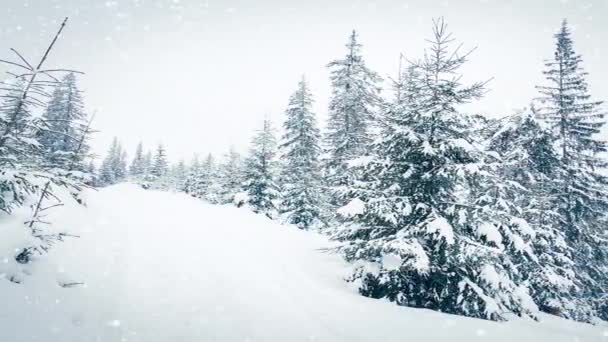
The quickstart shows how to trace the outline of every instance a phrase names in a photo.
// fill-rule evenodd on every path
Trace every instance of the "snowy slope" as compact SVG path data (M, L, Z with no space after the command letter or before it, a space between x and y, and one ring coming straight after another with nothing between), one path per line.
M608 341L608 327L581 324L546 316L541 323L517 319L508 323L497 323L396 306L390 303L361 297L341 279L347 267L338 257L320 252L328 243L323 237L278 224L244 209L209 205L185 195L142 190L133 185L119 185L88 194L88 207L67 206L54 211L54 223L80 233L81 238L68 241L56 248L47 259L39 261L20 286L0 278L0 341L30 342L115 341L167 342L248 341L349 341L457 341L569 341ZM84 286L65 288L57 286L57 282L85 282Z

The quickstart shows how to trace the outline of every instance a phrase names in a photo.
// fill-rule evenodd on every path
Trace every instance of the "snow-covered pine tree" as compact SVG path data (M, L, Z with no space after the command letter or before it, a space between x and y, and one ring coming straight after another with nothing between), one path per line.
M37 101L31 99L31 95L27 89L27 81L22 78L17 78L4 82L3 87L7 93L2 94L2 103L0 107L0 210L10 213L14 207L22 205L27 196L35 191L35 186L29 180L29 172L32 165L36 165L42 159L42 154L36 142L33 138L36 130L32 130L31 107L36 106Z
M241 191L242 189L244 179L243 172L243 162L239 153L232 146L228 152L224 157L224 161L220 164L218 172L219 182L220 187L219 190L218 199L220 203L232 203L235 195Z
M519 280L515 260L531 257L528 238L522 232L525 225L510 215L513 208L505 201L506 191L501 188L493 169L496 164L489 155L480 150L468 127L470 119L459 111L459 106L482 97L484 82L466 86L461 83L460 68L467 60L468 54L450 48L453 39L444 20L434 20L432 39L423 59L412 64L408 71L407 83L397 105L391 106L384 117L382 137L374 144L375 157L369 160L362 176L355 184L352 201L338 211L351 221L337 232L336 238L345 242L339 249L347 259L360 265L352 278L360 284L361 294L376 298L386 298L401 305L425 308L468 316L499 320L508 312L531 316L536 308L529 295L528 290ZM492 190L485 197L476 197L484 190Z
M186 192L192 196L205 200L211 203L219 203L218 197L219 189L219 185L217 167L215 159L213 155L210 152L205 159L200 165L199 167L193 167L189 176L186 182Z
M284 124L284 133L280 148L282 156L282 171L281 175L282 199L280 211L284 215L286 222L296 225L302 229L306 229L319 223L322 212L321 188L319 162L320 150L320 134L315 116L312 110L313 99L303 76L295 92L290 98L288 107L285 113L287 118Z
M115 137L112 142L107 155L101 165L99 172L99 181L101 185L111 185L124 180L127 174L126 167L126 154L123 150L122 146L117 138Z
M55 85L53 73L63 71L59 69L45 70L44 65L56 42L67 22L66 18L40 60L36 63L29 63L17 50L11 49L19 59L15 62L2 60L1 63L21 69L12 75L17 76L2 83L0 98L3 100L0 106L0 210L10 213L14 206L21 206L27 197L39 191L40 187L35 180L41 177L52 178L56 176L51 173L40 173L45 155L37 138L44 127L43 121L32 116L33 110L44 106L47 94L51 92L50 86Z
M127 153L122 146L122 144L119 144L119 148L120 152L116 168L116 179L119 181L123 181L128 175L127 161L128 157Z
M159 144L156 151L152 165L150 174L158 179L163 177L167 174L168 170L168 163L167 159L166 152L162 144Z
M142 179L144 176L146 164L145 166L145 158L143 150L143 144L141 141L137 146L133 159L129 168L129 174L132 178L137 179Z
M2 95L3 101L0 110L1 115L0 120L0 162L6 165L15 164L17 159L25 159L31 152L37 150L35 142L32 138L32 132L26 129L31 124L31 107L35 106L35 100L30 100L31 95L26 93L27 81L22 78L16 78L5 81L2 89L6 89L6 93Z
M207 157L203 163L201 168L202 170L201 184L205 194L203 198L208 202L216 204L220 203L219 195L221 191L221 184L219 178L219 166L215 158L210 152Z
M50 223L42 220L44 211L62 205L64 195L73 197L80 203L79 193L85 185L81 182L87 178L79 167L82 160L86 155L86 142L91 132L89 122L82 123L77 132L72 132L73 143L70 149L65 151L71 158L65 158L65 163L48 167L44 162L47 158L43 147L39 140L43 131L48 128L44 121L32 115L32 109L44 107L46 98L51 91L50 86L56 84L57 77L50 74L67 71L62 69L45 69L44 64L67 23L66 17L58 31L40 59L37 63L30 63L16 49L11 49L18 58L17 63L0 59L1 63L20 68L18 72L12 74L16 79L4 82L1 96L3 100L0 106L0 209L9 215L14 207L29 203L32 210L30 218L24 225L34 239L26 242L14 257L14 261L23 264L30 263L34 254L41 254L49 250L53 244L69 235L63 231L50 233L45 227ZM4 277L14 282L21 282L20 276L29 272L24 270L18 274L8 274ZM6 263L13 262L6 259Z
M523 277L529 281L532 297L542 311L570 318L575 318L588 315L592 310L589 305L580 305L572 294L577 282L571 250L566 243L565 236L561 226L559 210L555 205L555 193L560 187L560 182L555 180L559 173L559 159L554 147L554 138L550 130L546 129L539 120L533 106L531 109L510 118L489 141L488 150L499 152L502 163L500 170L503 184L513 183L518 185L517 193L509 200L520 209L522 217L529 226L533 237L531 246L538 259L526 260L518 265Z
M153 158L152 151L147 151L144 156L143 167L143 176L144 180L151 180L152 176L151 177L151 172L153 164Z
M562 182L560 190L556 193L557 199L554 205L559 209L561 222L568 244L573 251L576 271L580 284L577 294L583 303L591 300L602 301L601 296L608 292L608 244L601 238L605 228L603 219L608 208L608 197L606 177L602 173L607 165L605 158L600 155L607 151L607 144L598 136L605 122L604 113L600 111L601 101L592 101L585 78L587 74L581 67L582 57L575 52L570 30L565 19L559 32L555 35L556 47L553 59L546 61L544 73L547 85L538 87L541 97L540 112L552 128L558 148L561 172L557 177ZM592 317L578 317L587 320Z
M76 77L74 73L68 73L57 85L54 90L51 99L42 116L44 123L44 129L39 132L38 139L45 152L45 158L51 167L66 168L73 163L75 168L83 171L85 167L82 160L74 160L74 151L78 148L80 134L88 122L84 107L82 96L82 92L78 89L76 82ZM88 143L85 139L80 145L81 157L85 157L88 150Z
M147 180L151 183L145 187L151 186L150 187L158 189L167 190L169 187L169 164L167 158L166 151L162 144L159 144L153 158L152 164L149 176Z
M247 202L254 212L263 213L272 218L276 216L277 212L277 208L276 203L279 197L279 189L277 182L278 163L276 159L277 151L277 143L272 123L266 118L263 123L262 129L256 132L251 142L249 154L245 161L245 177L243 189L247 194Z
M361 54L361 45L357 39L357 32L353 30L346 45L347 53L343 59L335 60L327 65L331 70L332 95L329 105L329 116L325 138L327 160L324 161L324 170L327 182L333 193L331 199L334 205L340 206L345 204L341 199L345 189L352 184L352 169L348 167L348 162L366 154L373 139L372 134L372 127L382 101L379 95L381 78L374 72L367 67Z
M116 155L118 151L118 139L115 137L113 140L111 145L106 156L102 162L99 169L99 179L100 185L107 185L114 184L116 180L115 173L113 166Z
M200 170L200 163L198 154L194 156L188 167L188 171L183 185L182 191L193 196L194 196L195 187L196 183L196 178Z
M86 167L86 171L90 176L90 180L87 184L94 187L98 186L98 179L99 177L97 168L95 163L93 159L91 159L87 165Z
M184 187L188 173L188 171L184 160L179 160L177 164L176 164L171 167L169 180L168 185L169 189L173 191L182 191Z
M25 247L14 257L18 263L25 264L31 262L34 255L41 255L47 252L57 241L63 241L65 237L73 237L68 232L48 233L42 227L49 224L45 219L45 211L52 208L63 205L63 198L57 194L57 188L63 188L68 191L69 195L82 205L83 200L80 196L81 192L91 178L86 172L82 162L88 155L86 142L92 132L91 128L92 118L77 131L73 131L71 136L74 140L71 151L65 151L65 155L70 157L60 163L56 163L50 171L37 175L43 182L36 186L39 193L35 203L31 205L32 213L29 220L24 222L31 234L37 241Z

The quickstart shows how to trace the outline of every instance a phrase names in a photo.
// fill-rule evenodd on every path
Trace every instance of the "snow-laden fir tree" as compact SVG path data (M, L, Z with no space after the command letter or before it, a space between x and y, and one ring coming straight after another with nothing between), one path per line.
M159 179L163 177L167 174L168 170L168 164L167 157L165 149L162 144L159 144L153 159L152 166L150 173L155 178Z
M99 172L99 181L101 185L111 185L123 181L127 175L126 162L126 154L117 138L115 137L112 142L107 154L100 167Z
M241 191L242 189L244 179L243 168L243 162L239 153L232 147L231 147L228 153L224 157L223 161L219 167L218 174L220 186L218 197L219 203L232 203L235 195Z
M531 236L524 221L511 215L515 208L505 200L511 191L501 187L498 175L494 174L499 161L482 151L469 131L470 118L458 110L461 105L482 97L484 83L461 84L460 68L467 60L468 54L450 48L453 39L441 18L433 23L433 37L423 58L408 69L406 92L396 105L390 107L384 118L382 135L374 145L374 157L369 159L365 170L351 192L352 200L338 212L350 220L335 236L345 243L339 248L346 258L359 265L352 279L359 283L361 294L377 298L386 298L399 304L488 319L503 319L506 312L532 316L536 308L516 266L516 261L533 258L530 243Z
M4 82L3 89L7 89L5 94L1 95L3 100L0 109L0 163L7 165L15 165L18 159L24 161L37 161L36 157L42 154L34 137L39 130L35 126L31 111L39 102L33 99L28 91L28 82L22 78L15 78Z
M34 137L37 131L30 110L37 105L37 100L32 100L27 88L27 81L22 78L16 78L3 82L2 87L5 91L2 95L2 102L0 106L0 210L10 213L14 207L22 205L27 197L36 190L33 183L28 181L32 165L39 164L43 156L38 144Z
M122 146L120 143L119 148L120 152L119 157L117 161L116 174L116 179L120 181L124 180L128 175L127 161L128 157L127 153Z
M200 166L199 155L195 154L192 159L188 167L188 171L185 178L183 186L181 190L186 193L193 195L195 184L196 176L200 171L201 164Z
M188 173L188 170L184 161L185 160L179 160L178 163L172 166L169 173L168 188L173 191L182 191L184 187Z
M284 133L280 147L282 166L281 176L282 200L280 211L284 215L286 222L296 225L302 229L306 229L318 223L322 213L322 205L319 163L320 149L320 134L315 116L312 110L313 99L304 76L299 83L297 89L290 98L288 106L285 112Z
M277 143L272 125L269 119L265 119L262 128L256 132L251 142L249 154L245 161L244 172L245 176L243 189L247 194L247 201L252 210L258 213L263 213L271 217L275 217L277 213L277 204L280 193L277 183L278 172L277 151Z
M93 159L91 159L88 163L86 167L86 171L90 176L90 180L87 184L94 187L98 186L98 171L95 163Z
M542 311L570 318L577 318L588 315L592 309L588 303L584 305L572 295L577 283L572 256L572 251L567 244L561 223L559 210L555 205L555 195L561 185L556 179L559 174L559 158L554 146L555 139L550 131L542 125L533 107L529 110L510 118L490 140L488 150L499 152L502 163L500 174L504 184L512 183L518 186L517 192L510 201L520 208L522 217L530 227L533 237L531 246L537 258L532 260L526 260L518 265L523 275L530 283L531 295Z
M117 161L119 157L119 145L118 140L115 136L108 151L106 156L102 162L99 169L99 179L100 185L108 185L116 183L116 172L115 168L117 165Z
M209 153L203 162L198 167L192 166L191 171L186 180L185 192L193 196L207 201L211 203L219 203L218 196L219 192L219 183L217 167L215 159L213 155Z
M211 203L217 204L220 203L221 184L219 172L219 164L214 156L210 152L207 157L202 164L202 169L204 174L205 174L203 183L207 183L204 199Z
M77 141L82 141L69 152L73 158L66 158L66 162L59 168L53 166L55 170L51 170L43 164L47 156L39 138L42 132L48 131L48 122L31 115L35 109L44 107L49 93L53 91L51 87L57 84L57 77L50 75L61 70L45 70L44 65L46 60L66 23L67 17L62 24L57 34L38 63L31 63L24 59L22 55L13 49L18 58L16 62L2 60L1 63L20 68L14 74L19 75L2 83L0 94L0 210L10 212L13 207L21 205L28 196L32 196L41 189L40 184L36 185L34 180L43 178L61 183L63 187L75 186L85 176L80 172L78 179L74 179L76 165L85 154L75 152L86 150L86 142L90 132L81 127L79 135L70 137Z
M332 95L329 105L329 116L325 138L327 159L324 163L326 176L329 185L334 192L332 202L339 202L344 189L352 183L351 171L348 166L348 162L366 154L373 139L372 127L382 101L379 95L381 78L366 66L361 53L361 45L357 39L357 32L353 30L346 45L347 53L343 59L335 60L328 64L331 71ZM345 203L333 203L340 205Z
M63 204L64 197L72 197L81 203L80 192L87 177L82 168L81 162L86 155L86 142L91 132L89 122L71 126L80 130L69 132L72 145L63 152L67 155L62 162L47 166L48 156L40 137L49 131L50 121L32 115L35 109L44 109L51 86L56 84L57 77L51 74L64 71L57 69L47 69L43 66L67 22L67 17L38 62L28 61L17 51L12 49L19 59L15 62L1 60L0 62L20 69L12 74L15 78L4 83L0 90L1 101L0 106L0 208L7 216L16 207L29 204L32 211L28 220L24 222L25 227L13 227L17 229L27 229L32 237L22 248L3 252L16 253L13 260L5 259L4 263L17 262L23 264L31 263L34 254L44 254L55 243L69 235L61 229L55 232L49 232L45 227L52 223L44 219L46 211ZM3 277L14 282L21 282L21 275L30 271L23 270L17 274L7 274ZM67 132L58 132L57 138L66 138Z
M69 165L83 171L85 167L82 160L75 160L74 154L77 149L80 150L79 156L84 157L89 148L88 147L87 141L80 141L81 132L88 124L81 91L77 87L75 73L68 73L56 86L49 103L42 116L45 125L44 129L40 131L38 138L45 152L45 156L47 161L51 167L61 167L65 168Z
M581 67L582 59L574 50L570 29L564 19L560 30L556 35L556 49L553 58L545 63L546 85L538 87L541 97L542 104L540 112L553 129L560 161L558 178L561 182L561 188L555 192L556 198L554 206L559 209L560 222L568 243L574 254L574 259L577 276L580 282L577 294L582 301L586 301L590 298L595 299L600 306L601 296L608 292L607 284L608 274L608 244L601 236L606 228L603 219L608 208L607 185L604 173L607 164L602 154L607 151L606 143L598 136L605 122L603 113L600 109L602 102L591 100L585 78L587 74Z
M144 187L151 187L156 189L169 190L169 164L167 158L166 151L163 145L159 144L154 155L151 167L149 173L145 179Z
M152 151L148 150L144 155L143 164L143 176L144 180L151 180L151 172L153 165L153 156Z
M129 174L132 178L136 179L140 179L144 177L145 171L146 171L145 158L143 150L143 144L141 141L137 146L133 159L129 168Z

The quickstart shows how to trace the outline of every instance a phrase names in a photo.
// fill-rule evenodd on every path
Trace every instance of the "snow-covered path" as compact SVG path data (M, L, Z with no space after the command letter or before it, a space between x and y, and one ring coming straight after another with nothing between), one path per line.
M80 232L81 238L59 246L46 261L42 261L21 286L0 280L0 299L9 305L0 310L0 341L74 342L79 341L203 342L212 341L400 341L590 341L608 341L608 327L594 327L545 316L542 323L520 320L507 323L496 323L395 306L390 303L361 297L341 279L347 267L338 257L318 251L329 244L323 237L278 224L246 210L227 206L212 206L184 195L142 190L133 185L119 185L89 194L88 208L68 206L57 211L55 221ZM56 281L87 283L68 289L57 286Z

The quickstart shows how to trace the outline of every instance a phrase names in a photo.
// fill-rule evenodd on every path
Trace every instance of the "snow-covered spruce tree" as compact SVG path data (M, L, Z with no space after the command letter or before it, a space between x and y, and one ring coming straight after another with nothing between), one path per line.
M469 118L458 110L459 106L481 97L484 87L483 82L465 86L460 81L459 70L469 55L449 48L453 40L442 18L434 22L431 44L423 59L408 67L408 77L401 103L390 107L384 118L382 136L374 145L374 158L369 160L364 172L353 188L351 202L338 212L351 219L335 236L345 242L339 249L347 259L359 265L352 279L360 283L360 293L375 298L386 298L401 305L424 308L475 317L498 320L503 319L508 312L531 316L536 309L526 287L518 282L520 277L515 260L530 258L529 237L522 233L526 224L511 216L513 209L504 199L510 192L501 188L492 157L480 150L468 130ZM492 191L483 197L477 196L488 190Z
M51 99L42 116L45 127L39 133L38 139L44 151L47 163L52 167L67 167L67 165L75 163L73 154L79 143L79 135L88 122L84 107L82 96L82 92L78 89L76 82L76 77L74 73L68 73L57 85L54 90ZM82 151L81 157L85 157L88 150L88 142L85 140L80 148ZM84 160L78 160L75 167L80 170L85 170Z
M107 155L101 165L99 172L99 181L101 185L111 185L124 180L127 174L126 165L126 154L123 150L122 146L116 137L113 140Z
M181 159L178 163L172 166L169 173L168 188L173 191L182 191L184 187L186 180L188 172L185 162Z
M277 183L278 163L276 159L277 151L277 145L274 130L270 121L265 118L262 129L257 131L252 139L249 154L245 161L244 172L245 177L243 185L243 189L247 194L247 202L254 212L259 213L263 213L272 218L276 216L277 212L276 201L277 203L280 193Z
M35 185L29 181L30 171L42 158L42 153L33 137L36 131L34 122L31 117L31 108L36 105L37 101L31 99L31 95L27 89L27 81L22 78L17 78L12 80L5 81L3 85L5 92L2 96L2 103L0 107L0 210L10 213L15 206L19 206L23 204L27 196L35 191Z
M116 154L118 147L118 141L115 137L106 156L102 162L99 169L99 183L103 186L113 184L116 182L114 169L112 167L114 163Z
M215 157L210 153L202 164L202 168L204 176L203 179L206 179L202 182L207 184L204 199L211 203L217 204L220 203L221 184L219 174L219 166L217 162Z
M553 59L547 61L544 73L548 84L538 87L541 97L542 105L539 111L552 128L558 148L560 165L560 174L556 176L562 182L561 187L555 194L557 198L556 205L567 242L574 253L575 268L579 284L577 295L584 304L595 300L598 307L602 300L601 296L608 292L608 244L601 236L605 229L603 219L608 208L608 195L606 178L602 173L608 164L601 154L607 151L606 142L600 139L599 134L605 122L604 113L600 111L601 101L591 101L585 76L588 74L581 69L582 58L574 50L570 31L565 19L560 30L556 35L556 48ZM577 317L579 319L588 320L592 317Z
M0 105L0 210L10 213L13 207L22 205L27 197L33 195L41 189L39 185L35 184L34 179L40 179L43 173L45 178L54 177L54 174L47 172L39 172L45 158L44 152L37 138L45 125L43 121L32 116L32 110L43 107L48 93L52 91L51 86L55 85L53 73L63 71L58 69L46 70L44 65L67 21L67 17L49 46L38 63L30 63L16 50L12 49L18 58L17 62L1 60L3 64L20 68L15 78L3 82L0 97L2 101Z
M123 181L128 175L127 160L128 158L127 153L122 146L120 143L119 148L120 152L116 169L116 179L119 181Z
M167 159L166 152L162 144L157 147L156 153L152 164L151 175L157 178L160 178L166 175L168 171L168 163Z
M137 146L133 159L129 168L129 176L134 179L141 179L144 177L146 165L145 164L145 158L143 150L143 145L141 141Z
M186 182L186 192L192 196L205 200L211 203L219 203L218 199L219 185L217 167L214 156L210 152L198 168L193 166Z
M555 180L559 173L559 159L554 147L554 138L549 130L543 127L533 107L529 110L513 117L496 132L489 142L488 149L499 153L502 161L500 172L503 184L515 183L519 187L518 192L510 199L511 203L521 209L521 216L529 226L533 235L531 247L538 258L522 262L519 267L524 278L529 282L532 296L542 311L570 318L575 318L588 315L591 310L589 305L580 306L572 294L577 282L572 257L572 250L567 246L564 233L561 226L559 210L555 205L555 194L561 186L560 182Z
M169 186L169 164L167 160L166 150L162 144L159 144L154 155L152 163L148 177L146 177L146 182L145 187L149 187L157 189L168 190Z
M97 187L99 182L98 181L99 175L98 177L98 172L97 168L93 159L91 159L88 163L86 167L86 172L90 175L90 179L87 184L94 187Z
M84 170L82 161L88 156L88 147L86 143L92 132L91 127L92 119L78 130L74 130L70 138L75 140L71 150L66 150L64 155L70 157L60 163L56 163L50 170L36 176L44 181L37 186L38 193L35 202L31 205L32 213L29 219L24 223L36 241L23 248L15 257L16 262L23 264L30 263L35 256L45 254L57 241L63 241L65 237L72 237L70 233L63 232L47 233L43 227L49 224L45 219L45 211L52 208L63 205L64 201L61 195L70 196L79 203L83 203L80 193L91 179L90 175ZM60 187L64 191L57 191Z
M313 99L304 78L299 82L298 88L290 98L288 107L285 113L287 118L284 124L284 133L280 149L282 156L282 169L281 174L282 200L280 211L284 216L286 222L294 224L302 229L307 229L319 223L322 212L321 188L319 162L320 148L320 134L312 107Z
M152 151L149 151L145 153L143 161L143 179L146 180L150 180L152 176L151 177L151 172L153 164L153 160Z
M324 169L326 181L333 193L331 201L335 205L340 206L345 204L341 198L345 189L352 184L352 168L349 168L348 162L366 154L372 141L372 128L382 100L379 96L381 78L366 66L361 53L361 45L357 40L357 33L353 30L346 45L347 53L343 59L333 61L327 65L331 70L332 95L329 105L329 117L324 140L325 140L327 160L324 160Z
M218 172L219 182L219 190L218 199L220 203L232 203L235 195L241 191L242 189L244 179L243 170L243 162L239 153L232 147L231 147L228 153L224 156L224 161L220 164Z
M188 167L188 171L185 178L183 186L181 190L182 191L193 196L194 190L195 190L196 178L197 175L200 171L200 167L201 167L198 155L194 155Z
M24 223L33 240L23 242L23 246L14 257L14 261L23 264L29 263L35 255L44 253L55 243L68 235L60 229L55 232L50 232L45 228L50 223L43 221L43 212L62 204L65 197L73 197L80 202L79 194L87 175L78 167L86 154L86 142L91 132L90 122L81 124L78 131L73 130L70 137L72 143L69 149L64 150L66 157L63 163L48 166L45 162L48 158L40 141L41 135L47 131L50 123L31 115L34 108L44 108L46 99L51 92L57 78L52 73L68 71L60 69L45 70L44 64L67 23L66 18L40 60L36 63L29 63L18 51L11 49L19 57L17 62L3 60L0 62L22 69L15 73L15 79L5 82L2 88L0 110L0 209L9 215L14 207L29 204L32 210L31 218ZM14 282L21 282L20 276L29 272L23 271L18 274L5 277Z

